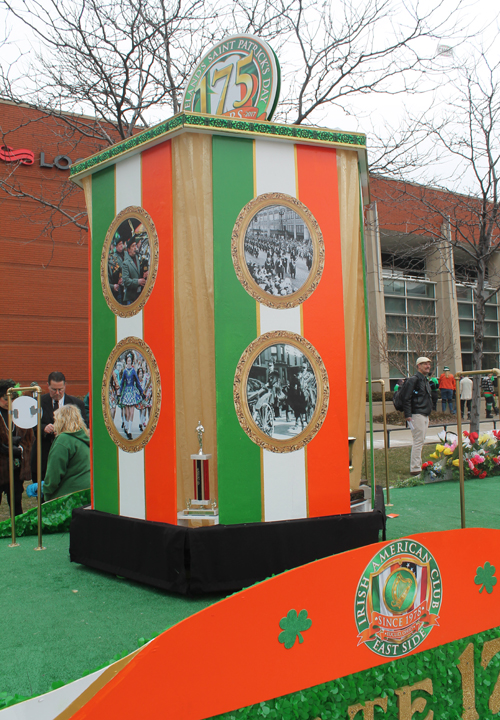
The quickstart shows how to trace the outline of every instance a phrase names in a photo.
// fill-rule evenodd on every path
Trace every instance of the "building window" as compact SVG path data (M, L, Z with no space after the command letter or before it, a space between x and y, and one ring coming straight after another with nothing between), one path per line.
M384 277L385 313L387 336L387 355L389 362L391 390L399 379L412 375L415 371L415 362L419 355L430 353L435 353L437 343L436 334L435 283L403 278L399 279Z
M462 366L464 371L470 371L474 368L472 359L475 316L475 306L472 289L462 285L457 285L458 313L459 317L461 350L462 356ZM482 365L483 369L498 367L499 359L498 299L497 293L487 300L485 311L483 351Z

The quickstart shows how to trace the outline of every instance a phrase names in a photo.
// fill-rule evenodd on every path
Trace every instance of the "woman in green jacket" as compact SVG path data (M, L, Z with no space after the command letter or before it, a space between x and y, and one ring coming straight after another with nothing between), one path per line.
M90 488L90 444L88 432L79 409L74 405L65 405L54 413L54 431L56 436L49 453L47 468L43 486L43 493L45 500L51 500L78 491Z

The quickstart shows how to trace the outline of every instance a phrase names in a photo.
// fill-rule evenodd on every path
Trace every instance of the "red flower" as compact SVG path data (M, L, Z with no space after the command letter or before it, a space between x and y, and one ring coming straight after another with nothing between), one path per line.
M463 432L463 436L468 437L469 437L469 432L464 430Z
M487 474L485 471L479 475L479 478L482 479L486 477L487 475Z
M500 440L500 430L492 430L493 434L497 440Z
M478 467L474 468L473 473L475 477L476 475L476 477L480 475L480 472L478 468L476 468Z
M422 465L422 469L427 469L425 468L433 466L433 461L427 461Z
M473 444L477 441L479 436L478 433L474 432L472 433L470 433L469 438L470 442Z
M492 458L494 463L498 465L500 464L500 456L497 456Z

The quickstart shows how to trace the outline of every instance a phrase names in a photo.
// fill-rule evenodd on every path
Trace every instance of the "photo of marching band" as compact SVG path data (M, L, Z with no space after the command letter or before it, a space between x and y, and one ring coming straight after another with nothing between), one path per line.
M101 258L101 280L103 291L107 304L114 313L123 317L134 315L141 310L152 290L157 270L158 256L158 241L153 223L148 213L139 207L129 207L117 215L107 232Z
M113 367L109 382L109 408L116 430L128 440L135 440L145 431L150 419L153 395L153 390L151 372L145 357L137 350L127 350L120 354Z
M246 397L251 416L256 426L266 435L276 440L287 440L301 434L309 424L316 408L318 398L317 381L308 359L298 347L283 342L267 346L255 359L248 374Z
M149 273L150 261L150 250L148 234L143 224L136 218L128 218L120 224L114 235L108 259L108 278L110 289L116 301L122 305L130 305L139 297L144 288Z
M288 296L300 290L308 280L313 263L314 249L308 226L300 215L288 206L275 204L266 206L256 213L249 222L244 239L244 255L248 270L255 283L266 293L275 296Z

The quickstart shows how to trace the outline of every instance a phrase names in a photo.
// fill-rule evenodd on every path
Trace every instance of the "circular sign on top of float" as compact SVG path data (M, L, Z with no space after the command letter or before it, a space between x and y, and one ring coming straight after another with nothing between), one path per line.
M18 427L24 429L34 428L37 424L37 402L32 396L21 396L12 401L13 419L13 423Z
M196 67L189 80L182 101L182 111L219 115L242 120L270 120L275 110L280 90L280 67L277 57L272 49L265 41L250 35L243 34L225 38L206 53Z

